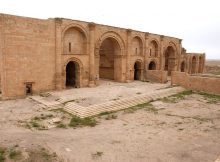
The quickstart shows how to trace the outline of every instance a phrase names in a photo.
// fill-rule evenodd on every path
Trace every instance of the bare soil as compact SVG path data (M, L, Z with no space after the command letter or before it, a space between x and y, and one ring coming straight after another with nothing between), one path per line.
M23 99L0 102L0 147L6 148L5 161L32 161L41 162L45 161L90 162L96 161L115 162L214 162L220 155L220 101L204 96L197 94L192 94L180 99L173 98L163 99L134 108L95 117L97 125L93 127L88 126L72 128L68 125L72 116L58 109L57 111L50 111L45 108L40 107L39 104L30 99ZM65 127L48 129L41 126L55 118L59 118ZM15 148L22 153L13 159L9 158L10 150ZM33 122L37 122L40 126L34 127Z

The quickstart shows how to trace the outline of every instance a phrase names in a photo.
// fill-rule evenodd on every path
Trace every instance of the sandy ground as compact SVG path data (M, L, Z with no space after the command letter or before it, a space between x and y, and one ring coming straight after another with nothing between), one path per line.
M47 130L39 130L26 128L21 124L41 114L53 114L54 117L61 116L66 120L70 119L69 115L62 112L53 112L40 107L37 103L29 99L24 99L0 102L0 112L1 116L0 121L0 146L11 147L17 144L21 150L34 149L40 147L46 148L51 152L55 152L62 161L77 162L90 162L94 161L105 162L214 162L220 155L220 102L214 103L208 103L209 100L200 95L192 94L177 102L169 102L162 100L152 102L155 111L150 111L144 108L133 111L122 111L115 113L116 119L106 120L106 116L97 117L98 124L94 127L70 128L54 128Z

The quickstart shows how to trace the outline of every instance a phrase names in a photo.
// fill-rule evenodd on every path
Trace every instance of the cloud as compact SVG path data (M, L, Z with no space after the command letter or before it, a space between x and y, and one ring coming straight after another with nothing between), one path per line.
M188 51L199 52L204 52L207 54L207 58L220 59L220 15L219 4L218 0L173 0L117 0L106 1L102 0L62 0L64 1L56 0L37 0L39 1L21 0L17 1L11 0L1 0L0 12L31 17L42 18L61 17L99 23L138 30L177 37L183 39L183 45Z

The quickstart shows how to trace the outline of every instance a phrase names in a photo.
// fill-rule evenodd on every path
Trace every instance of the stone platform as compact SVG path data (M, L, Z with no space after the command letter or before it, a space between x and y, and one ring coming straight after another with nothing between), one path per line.
M184 91L184 88L178 87L172 87L167 84L159 84L143 82L138 81L130 83L120 83L109 81L102 80L100 86L93 88L89 88L71 89L58 92L50 92L46 97L42 96L31 96L31 98L39 103L44 107L51 109L63 108L66 111L74 115L76 115L82 118L96 115L103 112L115 111L128 108L136 105L148 102L173 95L182 91Z

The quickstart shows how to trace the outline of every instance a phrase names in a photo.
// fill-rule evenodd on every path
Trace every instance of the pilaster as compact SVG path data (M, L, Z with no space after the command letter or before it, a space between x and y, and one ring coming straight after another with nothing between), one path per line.
M177 66L175 70L178 71L180 71L181 66L182 52L182 39L179 39L179 47L177 55L178 54L179 54L176 60L177 60Z
M164 37L162 34L160 37L160 49L159 53L161 57L160 58L160 66L161 67L157 68L161 70L164 71L165 57L164 52L165 48L164 50L165 47L164 42Z
M145 33L145 39L144 54L144 58L143 73L143 79L145 82L147 73L148 67L148 58L149 44L149 33Z
M96 27L95 23L89 23L89 68L90 66L89 75L89 87L94 87L95 85L95 60L94 62L95 58L94 58L95 56L95 39L94 41L95 37L95 25Z
M61 30L62 23L62 19L58 18L56 18L55 21L55 61L56 59L55 68L55 88L58 90L65 88L62 86L64 86L62 82L63 79L62 78L63 74L62 76L62 64L61 60L62 48L62 28Z
M131 36L132 30L131 29L127 29L127 48L126 53L127 51L126 56L127 56L126 59L126 82L130 82L131 80L130 81L131 76L130 75L131 72L130 69L131 71L130 67L131 67L130 63L131 49Z

